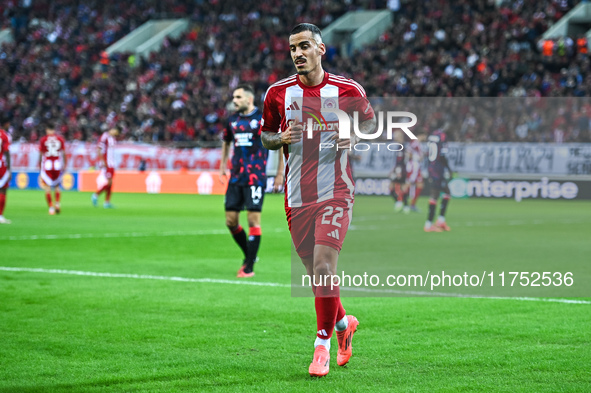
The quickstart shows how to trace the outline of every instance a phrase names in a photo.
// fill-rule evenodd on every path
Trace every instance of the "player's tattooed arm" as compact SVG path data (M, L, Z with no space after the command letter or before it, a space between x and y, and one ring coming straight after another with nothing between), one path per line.
M271 150L276 150L280 148L285 144L291 144L296 143L301 141L303 134L303 126L297 118L281 133L275 133L266 131L262 132L261 138L264 147Z
M281 134L279 133L275 133L267 131L263 132L262 131L261 137L262 143L264 147L270 150L276 150L280 149L283 145L283 143L281 139Z
M366 120L359 124L359 131L363 134L368 134L373 133L376 127L377 123L375 116L370 119Z

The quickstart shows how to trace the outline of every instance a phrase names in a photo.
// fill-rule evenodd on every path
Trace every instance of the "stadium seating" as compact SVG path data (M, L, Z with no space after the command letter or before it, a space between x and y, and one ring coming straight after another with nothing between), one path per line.
M27 11L27 23L14 26L16 42L1 46L0 75L5 82L0 88L0 117L8 122L14 140L37 141L45 118L60 119L62 133L70 140L94 140L102 129L118 123L125 139L159 143L216 142L229 109L227 105L233 87L240 82L252 83L261 96L270 84L293 73L286 38L292 25L305 21L324 27L349 10L364 8L386 8L386 1L313 2L306 5L294 0L265 2L245 1L229 7L221 2L196 2L177 0L124 4L113 0L78 3L72 0L59 0ZM572 38L555 40L550 56L544 50L540 35L576 3L564 1L507 1L496 7L494 1L465 0L456 2L430 1L402 1L399 10L393 13L394 26L376 42L349 58L340 57L337 50L329 50L325 60L325 69L362 81L369 96L428 97L486 97L507 96L558 97L591 95L588 53L581 53ZM186 35L177 40L169 39L159 53L154 53L146 60L123 54L101 59L101 51L145 21L163 12L191 17L192 27ZM493 134L475 129L473 133L452 135L455 140L556 141L533 133L513 133ZM589 141L589 131L564 131L560 141Z

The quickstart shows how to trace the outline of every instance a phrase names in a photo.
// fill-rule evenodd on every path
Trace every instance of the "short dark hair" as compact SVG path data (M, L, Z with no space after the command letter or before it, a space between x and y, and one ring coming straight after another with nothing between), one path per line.
M54 121L46 121L45 126L46 129L50 129L55 130L55 125Z
M320 39L320 42L318 42L319 45L322 41L322 35L321 31L316 25L308 23L301 23L296 26L291 30L290 35L294 35L302 32L307 31L311 32L315 37L315 39L317 35Z
M239 89L243 89L244 91L249 93L254 96L255 94L254 88L251 85L247 84L239 84L235 89L235 90Z

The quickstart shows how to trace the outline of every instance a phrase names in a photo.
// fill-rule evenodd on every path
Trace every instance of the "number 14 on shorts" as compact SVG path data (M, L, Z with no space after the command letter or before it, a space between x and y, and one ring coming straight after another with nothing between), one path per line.
M257 186L251 185L253 186L250 186L251 195L251 199L254 204L257 205L259 204L262 198L263 192L262 188L261 186Z

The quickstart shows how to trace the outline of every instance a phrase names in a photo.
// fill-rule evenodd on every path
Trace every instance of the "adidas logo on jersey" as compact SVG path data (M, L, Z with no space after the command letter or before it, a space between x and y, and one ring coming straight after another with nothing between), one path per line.
M335 230L327 234L327 236L334 238L338 240L339 240L339 233L338 229Z
M288 110L300 110L300 108L297 102L298 101L294 101L287 109Z

